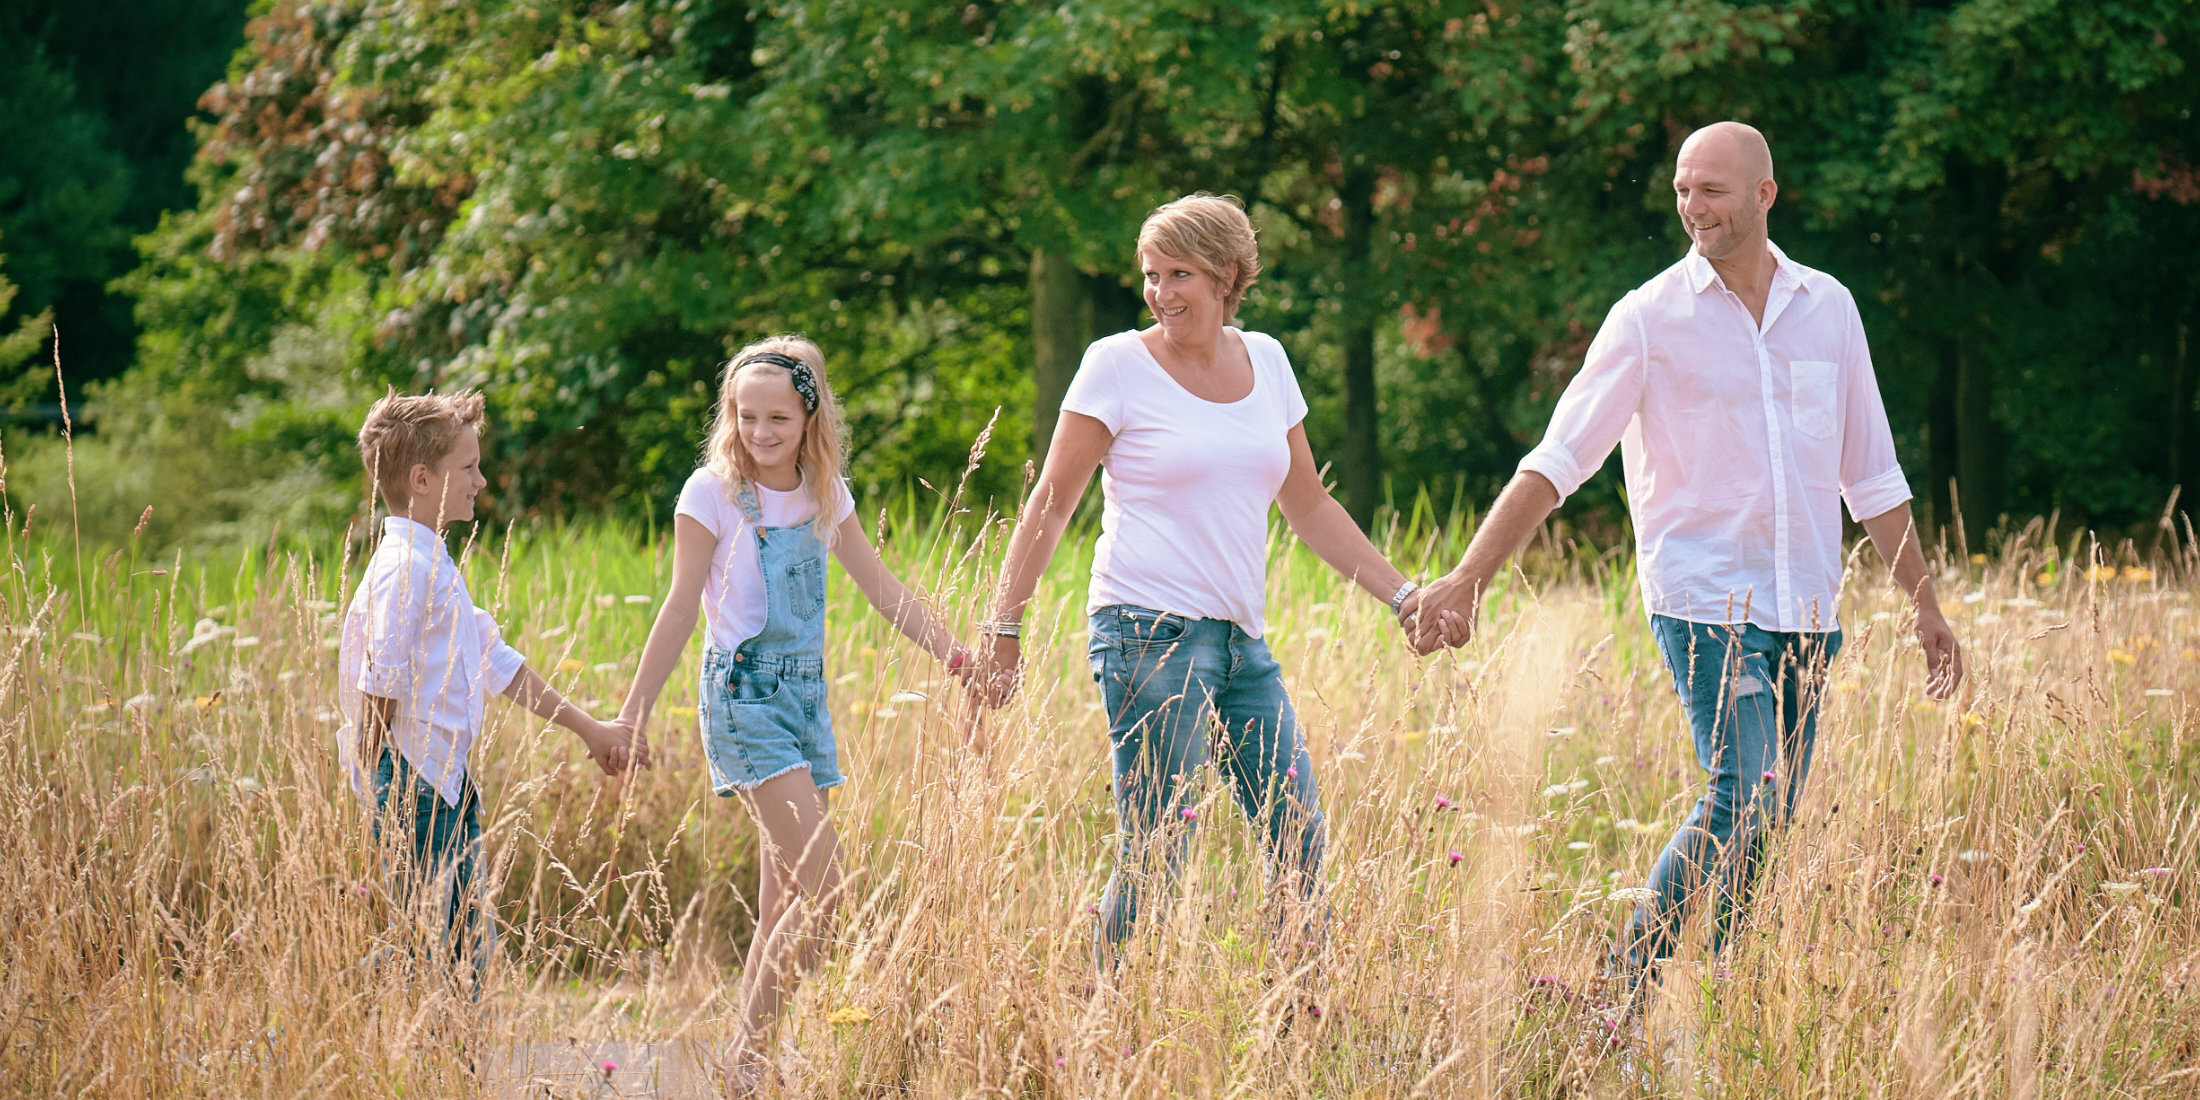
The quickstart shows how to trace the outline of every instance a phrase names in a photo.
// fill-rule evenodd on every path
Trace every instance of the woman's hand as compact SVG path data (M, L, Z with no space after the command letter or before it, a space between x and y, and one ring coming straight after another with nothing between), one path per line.
M1004 705L1012 699L1020 683L1021 665L1020 641L1016 638L989 634L981 640L975 669L968 682L983 706L996 707Z

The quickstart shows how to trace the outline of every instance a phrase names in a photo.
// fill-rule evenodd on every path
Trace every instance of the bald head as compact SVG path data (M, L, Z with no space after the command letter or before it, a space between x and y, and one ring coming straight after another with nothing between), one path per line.
M1762 252L1767 235L1767 215L1777 193L1769 147L1760 131L1746 124L1725 120L1694 131L1683 144L1676 160L1674 182L1678 213L1699 254L1716 261L1732 255L1749 255L1749 248Z
M1692 156L1700 160L1717 161L1731 168L1751 185L1760 180L1773 179L1773 162L1768 143L1760 131L1747 124L1734 121L1721 121L1695 130L1683 143L1679 156L1684 161Z

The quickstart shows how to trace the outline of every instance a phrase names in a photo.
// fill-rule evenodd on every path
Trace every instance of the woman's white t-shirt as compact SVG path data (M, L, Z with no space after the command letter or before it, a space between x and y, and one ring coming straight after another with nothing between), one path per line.
M1060 407L1098 419L1115 436L1103 461L1104 511L1088 597L1088 611L1113 604L1130 604L1189 617L1231 620L1256 638L1264 634L1265 574L1269 509L1290 468L1288 431L1305 417L1307 407L1283 347L1270 336L1228 328L1243 341L1253 367L1254 386L1246 397L1230 403L1211 402L1189 393L1154 359L1136 330L1108 336L1090 345Z
M728 492L722 479L708 468L699 468L690 476L679 495L675 514L696 520L718 540L703 592L703 610L709 644L730 651L762 631L768 613L757 545L744 512ZM816 513L805 485L791 491L778 491L759 485L755 488L764 527L791 527L809 523ZM852 495L844 480L838 480L834 524L844 521L855 510Z

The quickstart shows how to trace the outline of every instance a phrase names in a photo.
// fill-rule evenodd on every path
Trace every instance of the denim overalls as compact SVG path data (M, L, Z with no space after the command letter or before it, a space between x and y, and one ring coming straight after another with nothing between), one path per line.
M756 540L767 608L764 628L731 652L712 645L706 650L698 696L701 731L714 790L727 797L797 768L807 767L818 790L843 783L826 702L823 663L826 553L811 524L765 528L753 486L743 485L737 498Z

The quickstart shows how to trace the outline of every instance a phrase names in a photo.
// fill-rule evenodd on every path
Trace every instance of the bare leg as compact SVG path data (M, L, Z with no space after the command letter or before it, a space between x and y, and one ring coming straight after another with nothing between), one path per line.
M741 1019L729 1061L729 1088L739 1095L756 1085L765 1031L820 948L821 934L837 904L840 885L837 838L825 815L826 801L805 769L774 777L744 795L763 835L764 864L759 903L760 924L743 981Z

